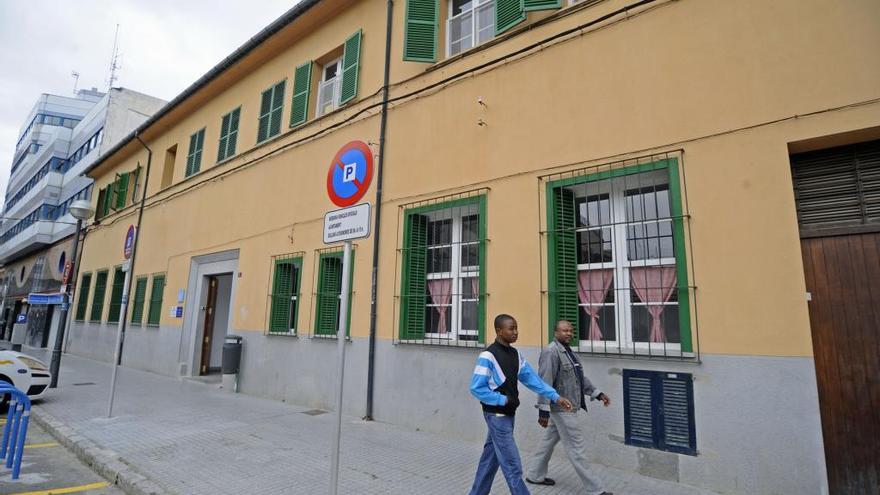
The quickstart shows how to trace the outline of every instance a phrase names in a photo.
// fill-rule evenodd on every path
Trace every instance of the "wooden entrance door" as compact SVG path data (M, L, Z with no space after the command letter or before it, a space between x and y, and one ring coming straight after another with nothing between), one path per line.
M830 490L832 494L880 494L880 374L880 233L867 233L801 239L807 289L810 294L809 310L821 412L824 443Z
M208 288L207 301L204 310L204 321L201 356L200 375L204 375L208 373L210 363L213 335L214 331L215 309L217 300L218 284L218 280L216 276L208 276Z

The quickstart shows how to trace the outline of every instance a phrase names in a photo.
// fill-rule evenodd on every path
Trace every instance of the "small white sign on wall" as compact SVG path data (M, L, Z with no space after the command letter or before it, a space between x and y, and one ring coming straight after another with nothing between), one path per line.
M370 234L370 203L362 203L354 206L328 212L325 215L324 222L323 239L325 244L332 244L348 240L368 237Z

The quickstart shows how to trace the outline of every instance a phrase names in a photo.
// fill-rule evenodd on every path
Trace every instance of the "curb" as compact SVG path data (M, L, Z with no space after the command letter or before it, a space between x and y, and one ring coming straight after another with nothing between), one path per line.
M161 487L128 464L113 451L101 448L97 444L81 435L74 429L66 425L51 415L36 407L32 409L31 418L70 451L80 460L101 476L109 481L129 495L176 495Z

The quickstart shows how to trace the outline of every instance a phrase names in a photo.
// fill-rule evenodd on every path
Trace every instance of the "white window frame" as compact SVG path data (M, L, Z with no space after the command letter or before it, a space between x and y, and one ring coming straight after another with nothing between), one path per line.
M430 222L452 219L451 232L451 243L429 245L426 250L450 248L450 272L427 272L430 267L426 267L426 280L452 279L450 289L452 293L449 307L451 326L445 334L429 332L427 319L426 319L424 338L442 340L458 341L461 334L472 338L475 343L479 338L479 321L475 329L462 330L463 311L461 311L462 303L469 302L475 302L479 305L479 293L472 298L464 298L464 282L476 277L479 283L480 271L479 265L473 266L461 266L461 253L464 247L474 245L479 246L479 239L472 241L462 242L463 217L477 216L479 226L479 206L475 204L459 207L454 207L437 210L425 214ZM438 306L428 297L425 306L433 308ZM476 262L479 263L479 255Z
M342 56L321 66L320 72L321 76L318 87L318 91L316 109L316 118L331 112L340 107L340 97L342 73ZM328 108L325 112L323 107L324 95L330 85L333 91L332 98L332 108ZM328 80L324 80L326 69L333 65L337 65L337 71L335 77Z
M485 41L479 42L478 37L477 20L479 11L492 8L494 13L495 4L495 0L472 0L470 9L456 15L453 14L453 1L449 0L446 27L446 56L447 58L461 54L485 42L494 38L495 20L495 15L489 16L493 19L491 25L483 28L486 29L491 29L492 36ZM457 53L452 53L452 45L453 41L451 38L452 24L462 18L469 15L471 16L470 22L471 26L471 45L466 48L461 48Z
M611 225L578 228L575 232L584 232L611 228L612 261L601 263L577 263L577 271L600 269L612 269L614 277L611 290L615 290L613 303L605 303L596 305L584 304L578 298L578 309L587 306L614 306L616 340L595 340L583 339L579 340L581 349L589 346L617 351L627 349L648 353L681 352L681 343L669 343L635 342L633 338L632 319L632 306L647 306L647 302L633 301L630 279L630 268L658 266L677 266L676 257L654 258L629 261L628 256L628 227L636 225L655 224L668 223L674 228L672 218L658 220L638 221L629 221L626 217L626 191L642 187L666 185L670 195L669 200L671 206L672 200L668 173L666 169L617 177L573 186L576 199L582 198L586 189L586 197L608 193L611 212ZM679 306L679 301L664 302L665 306ZM634 184L632 179L640 175L643 176ZM601 187L610 181L611 188Z

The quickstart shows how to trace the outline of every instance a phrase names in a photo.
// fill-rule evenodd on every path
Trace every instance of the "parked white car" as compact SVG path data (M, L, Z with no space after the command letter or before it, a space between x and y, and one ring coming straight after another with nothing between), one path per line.
M25 391L31 399L39 398L45 395L51 380L51 375L46 365L39 360L16 351L0 350L0 380L11 384L20 390ZM4 395L0 400L0 410L4 410L9 397Z

